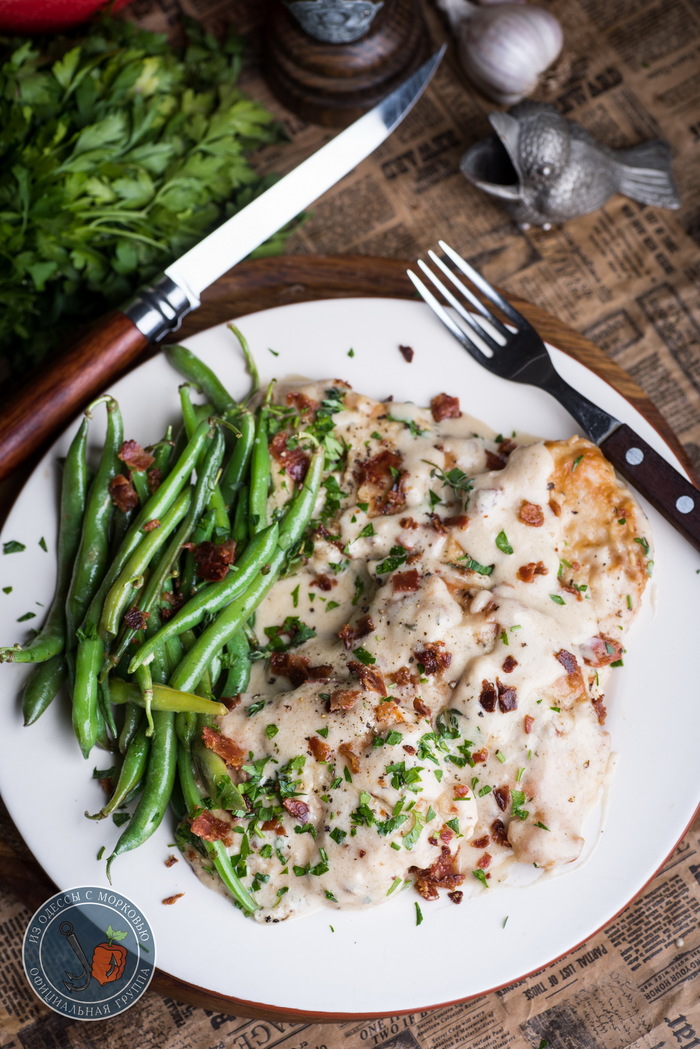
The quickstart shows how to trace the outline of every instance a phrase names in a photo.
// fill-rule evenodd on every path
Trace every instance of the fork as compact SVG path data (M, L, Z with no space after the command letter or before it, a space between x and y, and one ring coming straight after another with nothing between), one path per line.
M419 294L451 333L479 364L500 378L542 388L563 406L614 466L696 549L700 550L700 491L627 425L600 408L564 380L556 370L544 341L526 319L476 270L444 241L438 241L443 257L432 251L427 252L433 268L420 259L416 264L434 291L409 268L408 275ZM508 322L504 323L481 299L493 305ZM465 282L465 278L481 293L481 297ZM450 312L435 292L451 307Z

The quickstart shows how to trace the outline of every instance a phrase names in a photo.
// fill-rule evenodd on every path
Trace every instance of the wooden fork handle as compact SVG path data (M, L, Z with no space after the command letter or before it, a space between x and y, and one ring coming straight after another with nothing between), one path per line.
M5 478L34 452L40 449L118 375L122 373L147 346L149 341L123 312L111 313L66 353L56 357L52 363L47 363L32 377L32 381L15 395L0 413L0 480Z
M627 424L622 424L600 443L600 449L616 468L696 549L700 550L700 491L648 444Z

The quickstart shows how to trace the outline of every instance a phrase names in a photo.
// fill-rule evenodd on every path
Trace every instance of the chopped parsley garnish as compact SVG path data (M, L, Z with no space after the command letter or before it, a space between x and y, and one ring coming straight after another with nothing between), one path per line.
M522 821L527 819L529 812L521 807L525 801L526 796L524 791L516 790L511 790L512 815Z
M265 731L267 738L271 739L275 737L278 733L279 729L277 725L273 724L267 724ZM249 711L250 714L250 708Z
M494 564L487 566L483 565L471 557L467 553L458 559L465 562L465 567L470 571L483 575L488 576L492 574L494 568Z
M362 663L367 666L372 665L376 663L376 658L362 646L360 646L353 650L353 655Z
M513 555L513 549L504 530L502 530L497 536L495 542L499 550L508 555Z
M427 430L419 426L418 423L413 420L409 420L403 419L387 414L385 419L403 425L414 437L418 437L427 432Z
M642 537L635 537L633 542L640 544L643 550L645 556L648 556L650 549L648 541Z
M35 618L36 614L32 612L27 612L18 618L16 622L23 622Z
M14 587L10 586L2 587L3 593L8 594L12 592Z
M360 532L356 538L357 539L375 536L375 533L373 525L370 521Z
M45 552L48 552L48 549L46 541L44 537L41 537L38 544Z
M557 604L564 605L565 603L564 599L560 595L556 594L549 594L551 600Z
M477 869L472 871L473 876L482 883L485 887L489 887L488 880L484 871L480 869Z
M331 831L329 836L339 845L341 845L347 836L347 832L338 827L336 827Z
M24 551L27 547L19 541L11 540L3 543L3 554L9 554Z
M406 562L408 555L406 548L401 545L396 545L391 547L390 551L388 556L376 566L375 570L377 574L385 574L393 571Z
M303 622L296 616L287 616L280 626L265 627L265 633L268 638L268 647L271 651L284 652L303 643L316 635L316 630Z
M387 891L386 895L388 896L392 894L402 883L402 879L400 877L396 877Z
M246 712L249 717L252 716L265 707L266 701L265 699L260 699L255 701L246 708Z
M445 471L431 462L423 460L432 467L430 476L435 477L441 481L443 486L451 488L456 498L460 498L464 495L468 494L473 489L473 480L457 466Z

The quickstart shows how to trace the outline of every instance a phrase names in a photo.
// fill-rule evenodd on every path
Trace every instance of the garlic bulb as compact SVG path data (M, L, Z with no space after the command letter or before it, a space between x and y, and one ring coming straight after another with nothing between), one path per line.
M536 88L539 76L555 61L562 49L563 35L560 23L551 13L539 7L511 0L479 7L468 0L437 0L437 5L446 15L458 43L460 57L465 73L486 96L500 104L510 106L525 98Z

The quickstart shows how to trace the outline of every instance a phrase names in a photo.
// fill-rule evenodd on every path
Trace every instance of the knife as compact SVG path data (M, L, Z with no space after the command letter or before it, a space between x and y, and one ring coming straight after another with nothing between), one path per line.
M377 148L403 120L420 97L445 54L445 44L417 70L383 100L166 268L162 276L151 286L142 288L127 306L108 315L78 343L38 371L27 386L3 410L0 420L0 480L6 477L135 360L142 351L177 329L186 315L199 306L202 292L328 190Z

